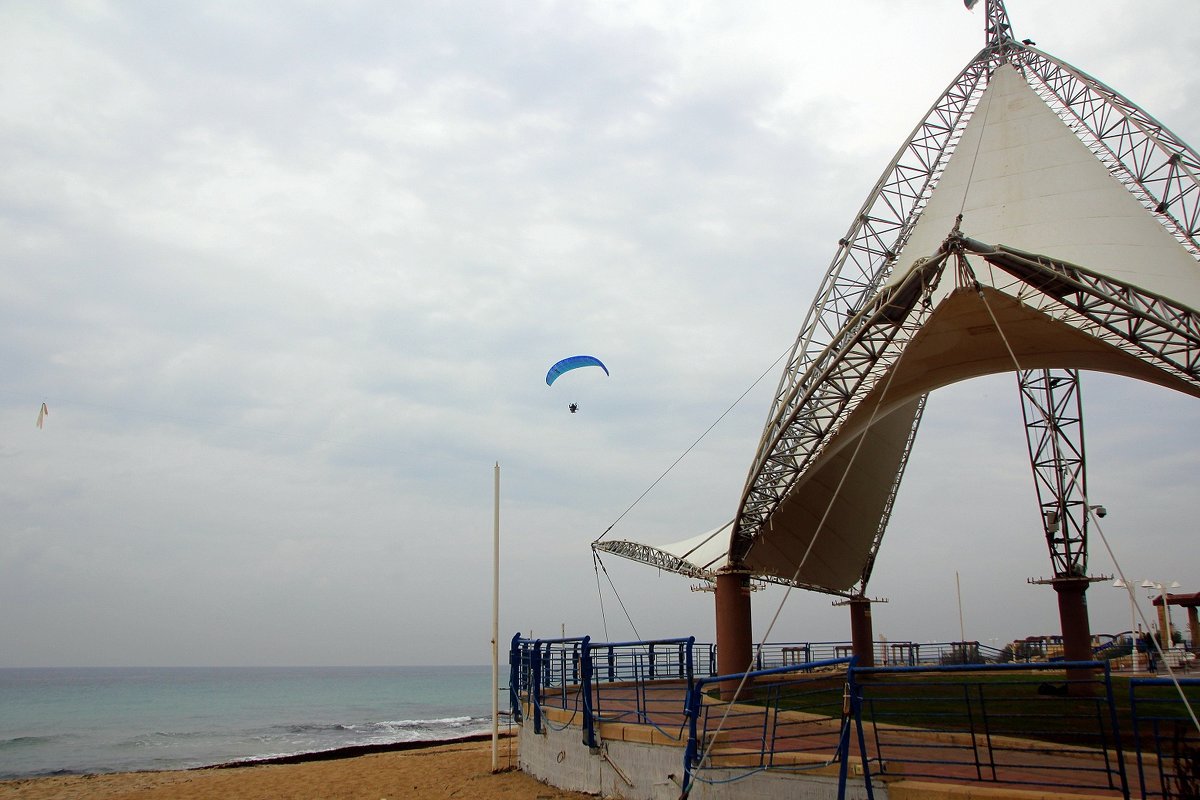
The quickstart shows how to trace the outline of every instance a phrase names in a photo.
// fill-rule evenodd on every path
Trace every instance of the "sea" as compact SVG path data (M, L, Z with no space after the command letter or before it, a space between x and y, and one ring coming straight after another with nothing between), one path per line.
M491 666L406 667L32 668L0 668L0 779L106 772L181 769L358 747L447 740L491 732Z

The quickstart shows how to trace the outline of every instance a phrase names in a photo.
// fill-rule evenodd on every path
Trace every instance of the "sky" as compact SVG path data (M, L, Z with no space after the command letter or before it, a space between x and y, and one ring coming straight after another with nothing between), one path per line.
M984 41L982 13L954 0L864 0L848 3L602 1L189 3L10 0L0 13L0 666L485 664L490 660L495 468L500 464L500 638L591 634L596 639L713 635L713 598L682 578L609 556L597 571L588 545L600 535L663 544L710 529L733 517L781 367L840 238L897 148ZM1013 375L995 375L934 392L870 583L876 636L923 642L960 638L990 643L1059 631L1054 591L1026 580L1050 575ZM1083 378L1090 497L1110 511L1092 537L1090 573L1200 586L1192 501L1200 463L1200 403L1159 388L1090 373ZM1149 0L1010 0L1013 32L1115 87L1191 143L1200 142L1200 4ZM755 637L779 641L848 640L849 613L826 595L773 588L754 594ZM1103 581L1087 593L1093 632L1128 630L1131 598ZM547 388L544 373L555 360L583 352L602 358L612 374L579 369Z

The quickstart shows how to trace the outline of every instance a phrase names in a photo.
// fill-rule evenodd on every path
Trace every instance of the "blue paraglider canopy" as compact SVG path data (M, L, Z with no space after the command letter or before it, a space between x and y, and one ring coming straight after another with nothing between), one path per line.
M596 366L602 369L608 376L609 370L598 358L588 355L577 355L560 360L551 367L546 376L546 383L550 387L558 377L566 372L583 367Z

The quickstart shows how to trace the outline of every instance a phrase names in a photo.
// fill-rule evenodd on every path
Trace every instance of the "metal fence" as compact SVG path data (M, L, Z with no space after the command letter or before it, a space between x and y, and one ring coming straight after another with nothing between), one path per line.
M690 638L608 643L582 638L531 641L517 636L512 641L510 687L513 718L522 722L522 707L531 709L533 728L578 726L583 743L598 747L604 723L648 725L686 746L684 771L688 780L705 781L721 769L720 780L729 782L761 770L802 770L836 765L844 791L848 765L854 764L870 796L873 777L888 776L1033 789L1078 790L1100 795L1151 798L1200 797L1200 742L1194 714L1168 679L1113 676L1107 661L955 664L955 659L976 654L969 642L907 650L920 665L858 667L850 657L814 659L821 646L788 644L760 648L755 660L761 663L805 657L804 661L737 675L713 676L713 648ZM1200 698L1200 678L1179 681L1190 703ZM567 711L550 722L542 711L551 708Z
M867 732L872 773L898 773L908 777L961 780L1028 788L1043 787L1108 790L1128 797L1128 784L1111 677L1105 662L1060 662L1052 664L961 665L851 669L848 673L857 719Z
M849 751L850 718L845 669L852 659L842 658L734 675L708 677L695 682L687 701L688 741L685 753L685 787L697 780L706 780L704 774L712 770L755 771L765 769L803 771L839 764L843 780Z
M584 742L593 748L598 742L598 726L612 721L653 726L669 737L682 740L684 733L684 702L695 680L697 665L706 670L711 669L711 648L696 648L694 637L628 642L592 642L590 637L546 640L524 640L518 635L513 638L510 653L510 696L513 718L521 722L523 701L532 708L534 731L540 733L543 725L551 725L543 711L550 708L572 712L566 724L579 724Z
M1195 709L1200 696L1200 678L1180 678L1178 690L1174 681L1164 678L1134 678L1129 681L1129 708L1133 739L1137 746L1138 790L1142 798L1200 798L1200 735L1197 731ZM1181 690L1187 700L1179 696Z

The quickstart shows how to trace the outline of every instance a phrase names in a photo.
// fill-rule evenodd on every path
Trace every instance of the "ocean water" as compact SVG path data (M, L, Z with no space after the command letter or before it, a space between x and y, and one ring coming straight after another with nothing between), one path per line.
M189 768L239 760L321 751L353 746L447 739L491 731L491 667L444 667L304 668L28 668L0 669L0 779L57 774Z

